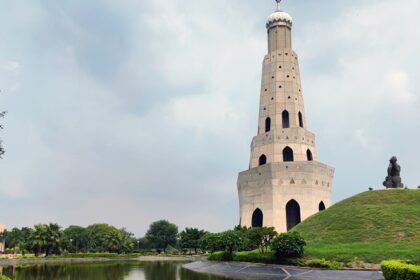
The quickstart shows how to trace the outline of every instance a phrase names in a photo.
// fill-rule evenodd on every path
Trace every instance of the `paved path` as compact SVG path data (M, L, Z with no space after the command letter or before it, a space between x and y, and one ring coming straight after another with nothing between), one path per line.
M384 279L381 273L376 271L366 271L344 270L337 271L333 270L321 270L285 267L274 265L266 265L246 263L224 262L196 261L196 262L185 264L184 268L192 271L226 277L233 279L250 280L256 279L261 280L345 280L382 280Z

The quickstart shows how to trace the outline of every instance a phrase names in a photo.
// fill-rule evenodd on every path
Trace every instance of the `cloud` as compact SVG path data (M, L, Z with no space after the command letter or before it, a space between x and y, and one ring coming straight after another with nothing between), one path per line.
M14 227L55 220L63 225L107 222L123 226L141 236L153 220L166 218L182 226L194 226L212 230L222 230L238 223L237 173L248 167L250 142L257 129L261 64L266 48L265 18L273 10L273 4L234 0L196 1L177 0L168 2L124 0L126 1L60 2L26 3L8 2L6 9L0 9L0 23L9 28L0 30L5 43L0 46L0 66L1 108L9 111L2 136L8 153L0 163L0 204L9 212L0 211L0 221ZM321 159L337 168L334 197L338 200L382 182L389 154L397 154L404 169L404 181L413 185L418 179L414 168L420 155L416 148L419 128L418 113L419 86L415 80L419 74L417 54L420 44L420 35L411 29L420 24L417 14L419 1L407 0L403 6L397 0L348 2L331 0L321 4L285 3L285 9L293 11L295 50L299 53L309 128L317 135L318 153Z

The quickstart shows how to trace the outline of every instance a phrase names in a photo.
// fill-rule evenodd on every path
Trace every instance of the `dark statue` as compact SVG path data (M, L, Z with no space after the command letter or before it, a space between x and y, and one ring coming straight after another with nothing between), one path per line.
M401 168L399 164L397 163L397 159L395 156L390 159L390 163L388 169L388 175L383 183L383 185L387 188L402 188L404 187L400 176Z

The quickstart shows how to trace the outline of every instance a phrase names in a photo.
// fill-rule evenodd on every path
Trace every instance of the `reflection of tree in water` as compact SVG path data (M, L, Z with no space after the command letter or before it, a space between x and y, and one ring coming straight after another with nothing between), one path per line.
M22 266L15 268L14 272L9 270L5 274L13 277L14 280L67 280L71 279L108 280L124 280L125 278L130 272L133 266L132 264L112 263L104 263L100 264L73 264L51 265Z
M166 262L152 262L148 263L128 262L114 262L110 263L96 263L74 264L55 264L33 265L25 265L14 267L5 267L3 272L6 276L13 277L13 280L122 280L127 279L132 271L141 266L146 280L222 280L223 278L194 273L181 268L182 263Z
M163 280L161 279L170 280L177 280L177 266L179 266L175 263L165 262L153 262L148 263L144 263L144 269L145 279L148 280Z

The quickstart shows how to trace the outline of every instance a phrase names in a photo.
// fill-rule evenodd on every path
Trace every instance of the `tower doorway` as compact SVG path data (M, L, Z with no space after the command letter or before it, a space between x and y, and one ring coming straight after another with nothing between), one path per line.
M301 222L300 206L299 205L296 200L291 200L287 203L286 208L286 213L287 229L288 231L292 229L294 227Z
M263 227L263 213L258 207L254 212L252 216L252 226L253 228L258 227Z
M326 208L324 203L323 202L322 200L319 205L319 212L324 211Z

